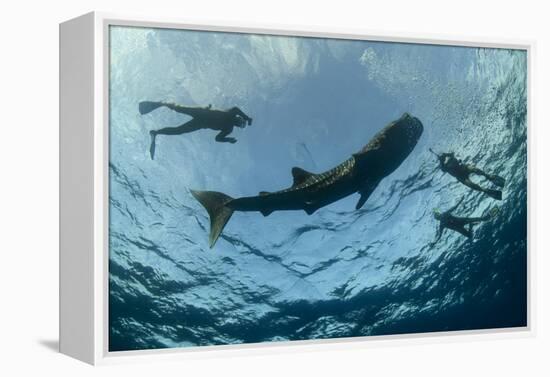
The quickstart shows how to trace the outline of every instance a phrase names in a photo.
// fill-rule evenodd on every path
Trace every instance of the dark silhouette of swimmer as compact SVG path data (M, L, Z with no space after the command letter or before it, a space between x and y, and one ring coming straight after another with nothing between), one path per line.
M435 241L430 244L432 246L436 244L440 239L445 228L456 231L470 239L473 239L473 225L482 222L492 219L498 212L498 208L491 209L487 215L480 217L475 217L471 218L465 217L458 217L451 214L459 207L464 198L461 198L457 204L449 210L442 213L436 209L434 209L434 218L439 221L439 225Z
M144 101L139 103L139 112L143 115L151 112L156 109L164 106L179 113L190 115L193 119L177 127L168 127L157 130L150 131L151 139L151 145L150 150L151 158L154 160L156 135L178 135L195 131L202 129L210 129L220 131L214 139L218 142L224 142L235 143L237 140L231 137L227 137L232 131L234 127L244 128L247 124L252 125L252 119L237 107L233 107L227 110L222 110L212 109L210 104L206 107L190 107L164 102L158 102Z
M441 171L448 173L454 177L460 182L474 190L486 193L493 198L498 200L502 200L502 191L482 187L475 183L470 179L470 175L474 174L479 175L484 177L500 188L504 187L505 179L497 175L488 174L475 166L463 162L455 157L454 153L446 153L438 154L430 149L431 152L436 155L440 163Z

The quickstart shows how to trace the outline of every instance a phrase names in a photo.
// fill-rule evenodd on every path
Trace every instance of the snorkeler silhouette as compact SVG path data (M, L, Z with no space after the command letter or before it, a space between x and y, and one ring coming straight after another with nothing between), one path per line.
M430 245L433 246L439 241L445 228L456 231L472 240L473 236L473 232L472 228L474 224L489 220L498 214L498 208L496 207L492 208L487 215L480 217L466 218L468 217L457 217L452 214L462 202L464 198L463 196L456 205L449 210L442 213L436 209L434 209L434 218L439 221L439 225L436 238ZM468 225L468 229L466 229L466 225Z
M226 110L211 109L211 105L204 107L190 107L164 102L158 102L144 101L139 103L139 111L142 115L147 114L160 107L166 107L177 112L191 116L193 119L177 127L168 127L157 130L150 131L151 139L151 144L150 149L151 159L154 159L156 135L178 135L195 131L201 129L210 129L220 131L214 139L219 142L224 142L235 143L237 140L231 137L227 137L232 131L234 127L244 128L247 124L252 125L252 119L237 107Z
M441 171L448 173L454 177L460 182L474 190L481 191L498 200L502 200L502 191L482 187L475 183L470 179L470 175L473 174L479 175L484 177L500 188L504 187L505 179L497 175L488 174L475 166L467 164L456 158L453 153L447 153L437 154L431 149L429 149L432 153L436 155L440 163Z

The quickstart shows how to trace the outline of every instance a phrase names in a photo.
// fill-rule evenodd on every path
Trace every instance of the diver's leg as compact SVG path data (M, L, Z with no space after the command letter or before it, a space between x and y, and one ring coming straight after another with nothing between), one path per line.
M473 234L471 228L468 230L466 229L464 225L456 225L449 228L451 229L458 232L463 235L471 239Z
M178 135L195 131L201 128L200 123L194 119L179 126L175 127L168 127L160 129L155 131L151 131L151 134L158 135Z
M469 166L470 173L476 174L484 177L489 180L494 184L499 187L504 187L505 183L505 179L504 178L497 175L490 174L486 173L482 170L472 165Z
M485 172L473 165L468 165L468 170L470 174L474 174L483 176L487 178L488 176Z
M465 235L470 239L474 238L473 237L473 224L469 224L467 231L465 228L466 232L466 234Z
M192 117L198 117L210 111L211 105L208 106L204 108L205 107L191 107L179 105L171 103L163 103L162 106L164 106L176 112L188 115Z
M463 217L463 222L465 225L468 224L470 225L478 223L489 220L490 218L490 216L485 216L483 217L464 218Z
M151 159L154 159L155 152L156 146L156 135L178 135L195 131L201 128L200 123L194 119L190 121L185 123L180 126L176 127L169 127L163 128L159 130L150 130L151 140L150 151Z
M215 140L219 142L224 142L235 143L237 140L235 138L229 137L225 137L230 134L232 130L232 128L230 129L224 129L222 130L216 135Z
M465 179L460 181L463 183L463 184L472 189L478 191L484 192L485 190L484 188L478 185L472 181L468 178Z
M484 188L478 185L473 182L468 178L467 178L461 182L472 189L482 192L483 192L492 197L495 199L500 200L502 199L502 192L498 190L496 190Z

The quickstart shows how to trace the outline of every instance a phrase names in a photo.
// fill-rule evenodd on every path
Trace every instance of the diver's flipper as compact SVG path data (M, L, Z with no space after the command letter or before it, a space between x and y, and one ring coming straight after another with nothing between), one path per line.
M498 215L499 211L499 209L498 207L494 207L487 211L486 213L481 219L484 221L488 221L494 218Z
M375 181L373 182L367 182L358 192L361 196L355 207L356 210L360 209L365 203L376 188L378 185L380 181Z
M503 188L505 184L505 180L504 178L497 175L491 175L489 179L492 183L499 187Z
M497 200L502 200L502 191L489 189L485 189L484 192L493 198Z
M147 114L160 107L164 105L163 104L162 102L143 101L139 103L139 111L141 115L143 115Z
M233 213L234 210L224 205L234 199L229 196L219 192L211 191L199 191L191 190L192 195L199 201L208 212L210 219L210 226L209 245L211 249L213 247L226 224L229 220Z
M152 131L150 131L151 140L150 151L150 155L152 160L154 160L155 151L156 147L156 133L155 133Z
M298 167L293 167L291 172L293 177L293 186L296 186L304 182L309 178L314 175L314 174L307 171Z

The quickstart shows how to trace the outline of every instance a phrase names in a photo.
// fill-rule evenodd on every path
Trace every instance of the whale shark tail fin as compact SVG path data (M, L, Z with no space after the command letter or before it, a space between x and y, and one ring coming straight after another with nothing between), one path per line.
M163 104L162 102L144 101L140 102L138 107L139 111L140 114L143 115L147 114L160 107L164 105Z
M216 242L233 213L233 209L229 208L226 204L234 199L229 196L219 192L211 191L205 191L191 190L191 193L208 212L210 219L210 224L209 247L212 248Z

